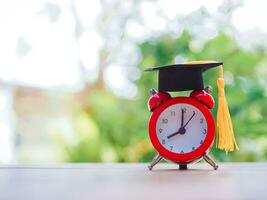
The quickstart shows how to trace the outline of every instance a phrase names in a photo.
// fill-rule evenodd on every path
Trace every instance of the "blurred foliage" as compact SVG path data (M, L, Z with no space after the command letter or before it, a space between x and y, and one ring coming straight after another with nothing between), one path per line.
M142 60L139 67L143 70L146 67L160 65L173 64L177 56L185 58L187 60L216 60L224 62L224 67L226 83L226 91L232 116L236 136L241 150L233 153L226 154L214 148L212 149L212 153L219 161L257 161L267 159L267 139L265 136L267 128L267 68L265 67L267 55L264 49L260 48L249 51L244 50L239 47L235 40L223 33L205 43L200 47L194 48L192 44L194 38L184 31L178 39L170 35L164 35L148 40L138 45L142 55ZM138 95L134 99L128 100L117 97L109 91L105 89L91 89L87 97L86 106L75 116L74 121L76 132L75 139L71 142L64 142L64 147L68 161L75 162L91 161L92 162L110 162L114 161L125 162L149 162L155 154L148 137L147 126L150 114L146 106L149 95L148 90L153 87L157 87L157 77L156 73L143 72L141 77L136 83L138 86ZM210 70L204 74L205 84L210 84L213 88L213 96L217 98L217 88L216 84L217 74L217 70ZM175 95L187 95L185 92L172 94ZM213 111L214 117L217 109L216 107Z

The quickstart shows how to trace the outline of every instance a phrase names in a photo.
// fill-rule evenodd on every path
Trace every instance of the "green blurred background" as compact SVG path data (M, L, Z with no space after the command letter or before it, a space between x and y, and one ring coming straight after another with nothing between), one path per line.
M227 154L214 148L211 153L218 161L246 161L251 162L267 160L267 139L266 135L267 125L267 61L266 42L267 36L263 20L259 20L264 12L261 8L265 5L264 1L256 5L251 1L181 1L118 1L114 0L85 3L80 1L71 1L67 3L40 3L40 7L33 7L33 16L44 7L51 24L51 29L55 29L57 21L50 21L58 15L70 12L71 18L64 18L64 23L71 24L69 29L58 28L59 35L66 35L66 30L70 32L69 40L79 45L73 51L78 54L76 67L79 71L78 81L74 83L44 88L34 82L29 85L14 84L10 80L4 81L3 85L12 85L12 99L11 110L15 116L16 122L12 124L10 147L10 157L1 161L6 162L149 162L155 154L148 137L147 126L150 114L147 108L147 101L149 97L149 89L157 86L157 73L143 73L145 67L178 63L191 60L212 60L223 61L226 81L226 92L234 126L235 134L241 150ZM217 92L216 80L219 72L214 69L204 73L205 85L211 85L213 97L217 98ZM34 34L26 35L29 40L23 43L22 53L26 51L29 45L34 51L34 43L29 44ZM57 79L61 79L67 69L61 66ZM62 50L73 47L55 43ZM50 81L53 68L45 80ZM188 95L188 91L172 95ZM68 85L76 85L68 90ZM87 25L89 18L93 23ZM55 34L48 28L48 33ZM87 14L94 11L96 15ZM53 45L47 47L49 52ZM40 59L34 55L33 60ZM217 106L213 111L215 117ZM64 57L60 59L68 59L69 56Z
M179 37L173 37L167 34L151 39L139 44L143 59L138 66L142 69L148 66L155 66L173 63L176 56L180 55L189 60L216 60L223 61L226 75L226 91L229 103L234 126L235 133L240 146L240 150L234 153L225 154L214 148L211 153L220 161L258 161L266 159L267 153L267 140L265 134L267 127L266 121L267 117L266 77L264 76L265 66L258 65L266 60L266 53L262 48L256 51L250 52L241 49L236 42L224 33L220 33L214 38L206 42L200 50L195 51L190 48L190 42L192 38L188 32L184 31ZM148 121L150 114L147 109L146 104L149 97L148 91L152 87L157 87L157 76L152 74L142 73L140 79L136 81L139 90L138 94L134 99L128 100L122 99L115 96L108 91L97 89L87 96L87 102L82 112L78 114L76 121L77 125L77 137L80 137L80 143L74 147L66 146L69 161L105 161L105 159L112 159L109 161L132 162L145 162L150 161L155 152L151 146L148 138L147 127ZM213 94L216 99L217 93L216 81L218 74L216 70L205 73L205 82L213 87ZM213 111L215 117L217 107ZM187 95L186 93L178 94L174 95Z

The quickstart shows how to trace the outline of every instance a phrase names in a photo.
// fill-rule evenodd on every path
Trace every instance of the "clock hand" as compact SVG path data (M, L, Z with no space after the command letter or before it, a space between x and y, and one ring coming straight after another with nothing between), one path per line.
M178 134L181 134L182 135L186 133L186 129L185 128L188 124L193 118L195 116L195 112L193 110L193 114L190 118L186 123L184 126L183 126L181 126L181 127L177 132L173 133L168 136L167 135L167 139L169 139ZM181 125L182 125L183 125L184 121L184 111L182 108L182 116Z
M167 135L167 139L169 139L178 134L180 134L180 128L179 131L176 132L168 136Z
M185 126L184 125L184 109L181 109L182 114L181 119L181 127Z
M195 113L193 110L193 114L187 122L183 127L184 129L192 119L194 117Z
M172 135L167 136L167 139L169 139L174 136L178 134L184 135L186 131L187 130L183 127L181 127L177 132L170 134Z

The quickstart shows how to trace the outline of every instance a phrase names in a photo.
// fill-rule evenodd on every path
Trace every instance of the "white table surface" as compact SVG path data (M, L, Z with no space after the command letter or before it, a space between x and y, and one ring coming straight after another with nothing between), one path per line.
M254 200L267 199L267 163L225 163L219 165L219 169L215 171L208 165L204 163L200 164L189 165L189 169L185 171L181 171L177 170L177 166L173 164L161 164L156 166L153 171L149 171L146 164L46 164L12 165L0 165L0 200L77 200L106 199L110 200L115 199L133 199L137 200L142 199L153 200L157 199L164 200L195 199L252 199Z

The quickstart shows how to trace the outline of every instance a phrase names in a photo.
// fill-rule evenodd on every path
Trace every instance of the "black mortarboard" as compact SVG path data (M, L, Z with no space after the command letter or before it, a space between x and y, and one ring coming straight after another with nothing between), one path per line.
M210 61L211 62L199 63L192 63L178 64L162 66L148 68L144 70L147 71L153 71L157 70L159 71L158 78L158 90L163 91L170 91L168 92L176 91L199 90L204 89L202 73L208 69L222 65L222 62Z

